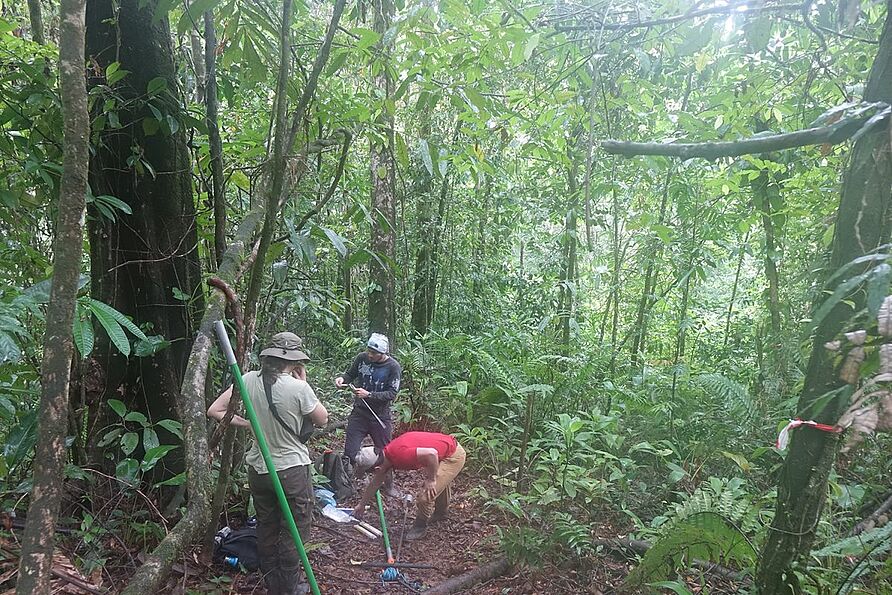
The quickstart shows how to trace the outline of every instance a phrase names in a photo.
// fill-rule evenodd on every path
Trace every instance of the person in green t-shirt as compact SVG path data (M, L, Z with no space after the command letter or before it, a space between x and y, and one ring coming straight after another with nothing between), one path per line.
M311 461L307 447L299 438L304 423L325 426L329 415L306 381L305 363L310 359L301 349L302 340L293 333L283 332L274 335L270 347L261 352L261 370L244 373L245 386L268 444L273 462L303 541L308 540L312 521L313 502ZM301 581L301 561L279 506L272 482L258 446L255 440L246 456L249 483L257 515L258 552L269 595L294 595L308 591L306 583ZM219 421L224 418L232 393L232 385L215 400L208 410L208 416ZM250 427L250 422L236 414L230 423L238 427ZM265 385L269 386L269 400Z

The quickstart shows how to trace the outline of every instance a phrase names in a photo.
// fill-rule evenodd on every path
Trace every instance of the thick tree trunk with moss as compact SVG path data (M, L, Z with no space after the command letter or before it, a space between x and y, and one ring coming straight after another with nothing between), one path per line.
M804 428L796 431L779 480L777 507L768 540L763 550L756 580L757 589L763 595L788 594L795 579L790 567L810 550L826 497L827 481L838 446L838 436ZM833 250L828 272L832 274L842 266L887 242L892 228L892 150L889 126L885 125L863 136L856 142L844 177L841 201L836 220ZM840 385L830 354L822 345L844 330L853 309L841 301L819 325L813 344L804 387L798 407L801 418L833 423L845 404L836 399L818 411L816 405L820 398ZM892 0L887 0L887 18L865 91L865 100L892 102L892 17ZM864 304L862 288L857 288L849 296L858 311ZM862 268L853 270L849 276L862 272Z
M89 156L89 121L84 73L84 0L61 0L60 74L64 137L63 169L53 250L53 280L47 313L41 369L42 381L38 433L31 498L22 546L17 593L24 595L50 593L55 527L63 489L62 475L66 459L65 439L68 421L68 392L71 364L74 348L72 330L81 265L84 225L84 214Z
M112 195L130 205L131 216L119 211L111 221L94 208L90 209L91 283L93 296L131 317L149 335L161 335L171 345L151 357L124 357L112 346L103 330L97 333L97 354L104 371L105 395L122 400L130 409L143 412L152 422L177 417L176 404L194 333L194 316L203 306L191 177L192 168L183 127L178 124L181 107L167 18L153 19L158 1L130 0L89 0L87 4L87 58L94 66L89 82L91 89L108 84L103 73L115 61L129 74L114 85L115 94L124 99L111 106L96 100L94 117L104 124L104 130L94 124L95 151L90 163L90 183L93 195ZM175 462L165 473L175 473L183 468Z
M369 294L368 313L369 330L389 335L394 345L395 315L394 297L395 293L394 271L391 265L395 255L395 229L396 213L393 115L389 113L385 105L371 137L370 158L370 169L372 185L371 206L375 214L370 247L379 256L381 263L374 259L370 262L370 281L374 286ZM374 79L373 86L386 98L391 98L393 83L388 60L390 49L382 41L379 47L381 54L377 64L373 64ZM393 14L392 0L377 0L371 4L374 12L374 30L383 36L390 26Z

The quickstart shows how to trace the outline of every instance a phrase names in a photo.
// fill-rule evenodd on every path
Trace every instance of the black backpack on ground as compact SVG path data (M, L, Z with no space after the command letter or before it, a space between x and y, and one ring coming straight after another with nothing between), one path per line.
M316 459L315 464L316 470L328 479L328 485L322 486L333 492L338 503L342 503L354 496L356 492L353 484L352 465L348 459L341 452L327 451Z
M219 563L224 563L225 557L234 557L238 559L238 565L242 566L249 571L254 571L260 567L257 543L256 527L249 527L232 531L229 527L225 527L215 535L213 561Z

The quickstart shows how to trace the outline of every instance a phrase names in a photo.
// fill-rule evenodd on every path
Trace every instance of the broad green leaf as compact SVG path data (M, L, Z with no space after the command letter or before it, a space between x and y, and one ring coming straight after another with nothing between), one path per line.
M160 442L156 433L152 428L148 427L143 429L143 447L147 452L159 446Z
M84 318L77 316L74 321L73 336L75 344L82 358L86 358L92 351L94 347L95 337L93 329L91 324L89 318Z
M156 423L155 425L163 428L180 438L182 440L183 437L182 432L182 425L178 422L174 420L169 419L165 419Z
M426 139L419 139L419 152L425 167L432 177L434 174L434 170L430 147Z
M121 481L128 484L134 484L139 470L139 463L137 460L130 458L126 458L118 463L116 466L116 477Z
M171 478L155 484L154 483L155 487L168 486L178 486L184 484L186 480L185 471Z
M108 399L107 402L110 408L122 418L127 414L127 408L125 404L121 401L116 399Z
M148 421L146 417L142 412L132 411L127 413L123 420L127 421L134 422L138 423L144 427L148 426Z
M139 440L138 435L134 432L126 432L121 438L121 448L125 455L129 455L136 449Z
M867 272L848 279L838 285L831 295L822 302L815 312L809 326L810 331L817 328L834 307L838 305L845 298L850 295L853 289L862 283L871 273Z
M348 252L343 238L331 229L322 227L321 228L325 235L338 252L342 258L346 256Z
M93 309L93 314L105 330L115 347L125 356L129 356L131 349L129 341L126 336L122 327L110 316L105 311Z
M122 313L101 301L90 299L90 305L93 312L102 311L138 338L142 340L148 340L145 334L128 318Z
M359 39L356 44L356 48L361 51L371 47L381 39L381 35L373 30L362 28L354 28L351 32L355 35L359 35Z
M178 446L172 445L157 445L147 450L141 464L141 468L143 471L147 471L151 469L169 452L179 447Z
M867 285L867 299L866 303L869 315L872 320L876 317L880 307L890 290L890 280L892 280L892 266L883 263L874 268Z
M149 97L153 97L157 95L168 88L168 83L166 79L162 77L155 77L148 82L146 92Z

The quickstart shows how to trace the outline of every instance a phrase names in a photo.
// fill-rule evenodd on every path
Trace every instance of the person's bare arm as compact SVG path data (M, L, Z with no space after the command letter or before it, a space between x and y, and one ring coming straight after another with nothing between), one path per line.
M375 472L371 478L369 483L364 491L360 500L353 512L354 518L362 518L366 508L373 498L376 491L383 485L387 472L391 470L392 466L389 461L385 459L383 463Z
M207 412L207 416L219 422L224 418L230 401L232 396L233 388L231 385L212 403ZM233 415L231 422L232 426L250 428L250 423L245 419L238 415Z
M326 425L328 421L328 413L325 407L320 401L309 415L310 419L316 427L322 427Z
M422 467L425 479L423 485L422 492L432 500L436 498L436 478L439 467L439 454L435 448L417 447L416 452L417 458Z

